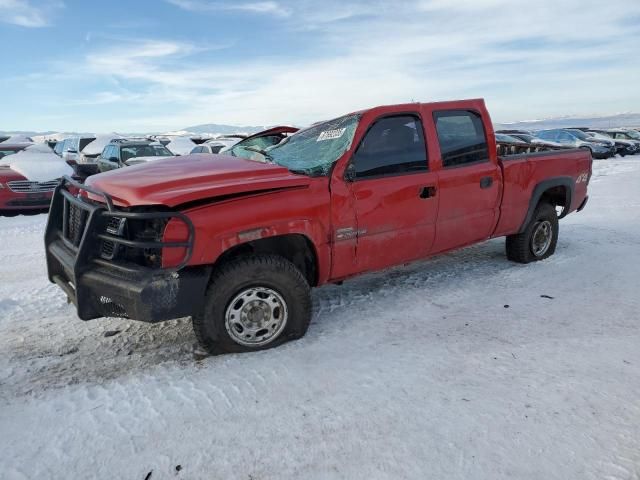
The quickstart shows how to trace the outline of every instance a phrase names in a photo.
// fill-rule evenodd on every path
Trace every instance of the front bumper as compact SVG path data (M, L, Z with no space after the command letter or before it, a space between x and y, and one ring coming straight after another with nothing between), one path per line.
M66 188L66 184L98 194L103 195L65 177L54 193L45 235L46 256L49 280L59 285L77 309L78 316L84 320L108 316L114 316L149 322L155 322L189 316L201 308L210 272L210 267L194 267L184 268L190 257L193 243L193 227L187 217L176 212L135 213L116 210L110 198L105 194L106 205L92 203L72 195ZM188 241L171 243L127 240L105 233L107 222L115 217L138 219L167 218L180 218L190 227ZM101 257L101 244L105 240L126 245L131 248L179 248L186 249L185 259L179 267L168 269L152 268L130 263L106 260ZM80 209L81 213L79 217L76 210L73 217L71 209Z

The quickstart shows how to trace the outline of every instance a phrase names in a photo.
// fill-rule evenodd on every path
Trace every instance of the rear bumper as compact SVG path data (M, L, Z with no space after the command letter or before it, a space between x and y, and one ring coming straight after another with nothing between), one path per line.
M88 189L66 178L57 189L53 198L45 235L45 246L49 280L59 285L77 309L78 316L84 320L108 316L122 317L148 322L155 322L189 316L201 308L210 272L210 267L198 267L163 269L104 259L101 255L101 246L105 240L141 249L180 245L188 251L183 264L187 263L190 256L193 242L193 228L188 219L184 220L191 231L187 242L172 244L159 242L137 241L111 235L105 233L107 223L114 218L136 219L185 218L181 214L174 212L138 213L115 210L109 197L105 194L106 205L89 203L71 194L65 187L65 183L70 183L77 188ZM84 212L78 217L78 210Z

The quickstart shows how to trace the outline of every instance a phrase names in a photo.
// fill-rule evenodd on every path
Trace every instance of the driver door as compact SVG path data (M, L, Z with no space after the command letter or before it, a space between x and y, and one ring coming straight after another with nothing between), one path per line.
M414 113L381 117L373 123L357 147L347 171L351 179L349 187L352 198L351 203L355 211L356 235L355 273L382 269L427 256L434 240L438 206L437 185L438 174L429 170L423 125L420 116Z

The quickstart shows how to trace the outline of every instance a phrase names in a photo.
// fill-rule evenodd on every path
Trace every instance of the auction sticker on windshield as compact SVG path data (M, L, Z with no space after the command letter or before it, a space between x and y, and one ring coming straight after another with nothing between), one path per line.
M343 135L346 130L346 128L341 128L339 129L329 130L321 132L318 138L317 139L318 143L320 141L331 140L339 138Z

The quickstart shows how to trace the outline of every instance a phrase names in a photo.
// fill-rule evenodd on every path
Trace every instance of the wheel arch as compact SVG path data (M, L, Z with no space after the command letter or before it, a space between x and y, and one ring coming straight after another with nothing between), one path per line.
M547 202L555 206L560 206L564 208L558 218L562 218L568 214L570 210L574 191L575 183L573 177L555 177L553 178L544 180L536 185L533 190L526 216L518 232L522 233L530 221L536 209L541 202Z
M308 236L302 233L284 233L265 237L253 239L233 245L220 254L214 264L214 268L218 267L233 259L247 255L268 254L278 255L288 260L298 268L311 287L318 286L320 274L319 256L314 243Z

